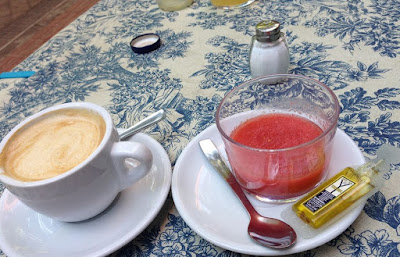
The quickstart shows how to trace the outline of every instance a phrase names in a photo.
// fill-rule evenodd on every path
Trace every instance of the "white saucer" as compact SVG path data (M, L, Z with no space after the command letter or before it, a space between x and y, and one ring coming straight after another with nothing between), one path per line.
M225 153L222 140L215 125L212 125L194 138L183 151L177 161L173 172L172 183L172 194L175 205L180 214L185 221L195 232L208 241L225 249L244 254L273 256L297 253L314 248L331 240L343 232L358 216L362 210L363 205L358 206L338 222L324 230L316 237L309 239L298 236L297 242L289 249L277 250L261 246L250 239L247 233L247 228L249 221L249 217L245 209L227 184L207 161L200 149L198 143L202 139L211 138L221 152ZM338 129L333 141L333 154L331 164L328 168L330 177L349 165L359 165L365 162L363 155L356 145L343 131ZM260 202L252 198L251 201L259 213L268 217L280 218L281 212L291 204L269 204Z
M171 164L167 154L161 145L155 140L149 136L139 133L128 139L134 141L145 143L151 150L153 154L154 162L152 169L148 175L134 185L120 193L118 198L110 208L101 214L87 221L76 223L69 223L59 222L37 213L25 206L13 195L6 189L0 200L0 249L8 256L59 256L66 256L70 257L77 256L103 256L111 253L128 243L138 235L151 223L162 207L170 190L171 178Z

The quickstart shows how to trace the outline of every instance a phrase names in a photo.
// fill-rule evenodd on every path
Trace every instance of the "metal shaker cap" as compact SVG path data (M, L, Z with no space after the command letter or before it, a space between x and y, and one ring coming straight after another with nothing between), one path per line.
M256 37L258 41L267 42L272 42L280 38L280 24L278 21L272 20L267 20L259 22L256 26Z

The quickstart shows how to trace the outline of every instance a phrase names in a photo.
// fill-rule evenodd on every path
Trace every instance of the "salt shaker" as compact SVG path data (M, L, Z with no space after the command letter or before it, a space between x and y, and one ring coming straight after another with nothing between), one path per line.
M256 77L274 74L282 74L287 73L290 61L288 45L284 34L280 30L280 22L273 20L266 21L262 21L256 25L256 35L252 37L249 58L250 70L252 77Z

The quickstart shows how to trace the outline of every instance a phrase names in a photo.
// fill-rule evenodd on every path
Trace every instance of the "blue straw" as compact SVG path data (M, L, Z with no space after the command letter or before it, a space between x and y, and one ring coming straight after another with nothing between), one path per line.
M18 71L16 72L4 72L0 74L0 79L15 78L27 78L31 76L36 72L32 71Z

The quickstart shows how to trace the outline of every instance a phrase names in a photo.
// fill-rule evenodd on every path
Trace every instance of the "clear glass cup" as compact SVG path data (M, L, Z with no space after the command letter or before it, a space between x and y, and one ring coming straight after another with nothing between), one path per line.
M279 74L261 77L250 80L236 87L226 95L219 105L216 114L216 125L222 137L232 172L243 189L252 194L261 201L270 202L290 202L297 199L320 184L326 177L332 149L332 140L336 131L340 109L337 97L332 90L320 82L304 76L288 74ZM238 127L250 119L269 114L288 115L312 122L320 132L315 138L297 145L281 148L266 149L254 148L236 141L231 137ZM278 129L279 137L289 138ZM294 140L304 137L303 131L299 136L295 136ZM289 123L279 124L287 127ZM302 126L295 124L296 129ZM273 133L271 128L267 133Z
M246 6L254 2L256 0L211 0L212 5L218 8L229 9L234 8L238 8Z

